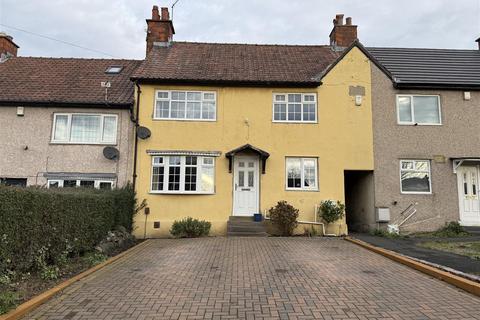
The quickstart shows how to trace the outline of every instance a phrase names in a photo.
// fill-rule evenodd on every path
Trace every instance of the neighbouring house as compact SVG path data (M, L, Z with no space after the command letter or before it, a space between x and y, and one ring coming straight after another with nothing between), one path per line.
M215 43L173 42L174 28L167 9L154 6L151 19L147 20L147 56L132 76L138 87L138 109L139 133L137 158L138 164L136 187L139 199L146 199L149 206L135 217L136 226L135 235L142 237L166 237L173 222L188 216L212 222L212 235L226 234L227 223L231 217L246 216L264 212L281 200L286 200L301 211L299 220L306 223L316 221L316 206L323 200L332 199L344 202L347 197L373 211L373 171L373 157L371 95L371 64L365 50L357 40L357 28L349 18L343 23L343 15L337 15L330 38L330 45L262 45ZM329 233L346 234L347 228L344 219L327 227ZM353 186L358 177L367 177L363 187ZM356 190L355 196L345 194Z
M480 140L477 135L480 130L480 50L419 49L397 48L367 48L381 66L372 65L372 83L375 179L375 202L376 212L358 212L350 217L349 229L364 230L388 224L403 224L400 230L413 232L435 230L450 221L458 221L465 226L480 226L479 172L480 166Z
M37 185L51 187L69 187L78 186L102 188L109 188L125 185L132 177L134 123L131 119L131 110L134 105L134 86L129 77L140 62L133 60L60 58L17 57L18 47L9 36L2 33L0 39L0 135L0 183L10 185Z

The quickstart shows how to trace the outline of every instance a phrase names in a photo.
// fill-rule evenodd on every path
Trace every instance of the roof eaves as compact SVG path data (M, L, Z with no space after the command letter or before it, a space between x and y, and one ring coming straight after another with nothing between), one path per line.
M47 106L50 107L81 108L104 108L121 109L130 108L133 104L133 102L118 103L98 102L72 102L50 101L39 101L17 100L0 100L0 107L23 106L39 107L43 107Z
M247 87L251 86L256 87L306 87L310 88L313 87L317 87L321 84L321 80L313 79L310 81L273 81L251 80L225 80L217 79L219 80L207 79L173 79L151 78L135 77L131 77L131 81L147 84L171 84L194 85L206 86L215 85L223 85L241 87Z

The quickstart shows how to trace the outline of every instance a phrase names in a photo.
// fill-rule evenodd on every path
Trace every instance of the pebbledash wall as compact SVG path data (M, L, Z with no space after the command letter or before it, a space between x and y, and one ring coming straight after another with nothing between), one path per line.
M400 213L413 203L417 203L416 207L417 213L403 226L402 231L423 231L434 230L442 226L448 221L459 221L459 203L457 181L457 176L453 172L451 157L471 157L476 155L480 149L480 140L477 136L480 120L480 114L478 110L478 102L480 98L480 92L472 91L470 101L463 100L463 90L398 90L393 87L390 79L372 63L373 121L375 173L375 206L391 208L391 221L401 219ZM442 125L427 126L397 125L396 96L397 94L419 94L440 95L440 102ZM400 190L400 159L429 159L431 166L431 194L402 194ZM376 228L375 215L371 214L364 217L365 227ZM446 161L435 161L435 156L442 156Z
M69 108L45 107L24 107L24 116L17 116L17 107L0 106L0 135L9 139L2 139L0 151L0 178L27 178L27 185L46 185L47 181L45 174L50 172L83 173L98 173L115 175L114 179L116 186L123 186L132 178L133 148L133 124L130 119L130 113L127 109ZM115 147L120 150L120 158L116 161L106 159L103 155L103 149L106 145L82 144L67 144L51 143L54 113L85 113L114 114L118 115L117 126L117 139Z
M262 88L155 85L141 84L140 112L139 117L140 125L151 129L152 135L148 140L139 140L138 149L137 195L139 200L146 199L151 212L147 217L142 210L135 218L135 235L139 237L164 237L169 235L169 230L173 222L188 216L212 222L211 235L221 235L226 233L227 222L232 212L233 174L229 172L225 153L240 146L249 143L270 153L266 166L266 174L260 174L260 208L262 212L282 200L286 200L300 210L300 220L313 221L315 204L326 199L337 199L344 202L344 170L373 170L373 158L370 60L355 46L322 80L323 84L317 88ZM151 156L146 152L150 150L178 150L221 151L221 155L215 159L215 193L211 195L150 194L151 171ZM155 90L170 90L186 89L215 91L217 95L217 120L212 122L152 120ZM318 124L272 123L272 103L273 93L285 93L306 92L317 92L318 110ZM285 156L299 156L318 157L318 191L285 191ZM355 106L355 96L349 95L349 86L361 86L366 89L361 106ZM347 231L346 224L343 220L330 226L328 231L344 235ZM160 228L154 228L154 221L160 222ZM244 122L249 119L249 126Z

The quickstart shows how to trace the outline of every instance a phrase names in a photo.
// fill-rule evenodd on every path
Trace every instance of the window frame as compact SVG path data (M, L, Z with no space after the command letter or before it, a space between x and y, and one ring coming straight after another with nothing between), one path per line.
M169 154L167 155L152 155L151 157L150 182L149 193L154 194L181 194L204 195L211 195L216 193L216 186L215 182L216 178L216 160L214 156L198 155L193 154L189 155L181 154L182 155ZM185 179L186 157L197 157L196 172L196 191L185 190ZM180 157L180 171L179 190L168 190L169 180L169 171L170 163L169 161L170 157ZM213 187L211 191L202 191L201 177L202 173L202 167L206 167L213 168ZM164 166L163 190L153 190L153 168ZM207 158L212 158L212 164L205 164L203 160ZM155 158L163 158L162 164L155 164ZM193 166L189 165L187 166L191 167Z
M286 156L285 159L285 191L300 191L319 192L319 164L318 157L292 156ZM289 159L300 159L301 163L301 188L288 187L288 168L287 164ZM313 160L315 163L315 175L316 181L315 187L305 187L304 184L305 179L304 164L304 160Z
M61 144L84 145L117 145L118 129L118 118L119 120L118 114L100 113L53 113L53 121L51 135L51 144ZM71 141L72 117L76 115L87 116L100 116L101 118L100 133L101 131L101 138L103 141L104 133L104 127L105 117L114 117L116 122L115 127L114 142L106 142L102 141L96 142L87 142ZM68 140L55 140L55 135L57 119L58 116L67 116L67 130Z
M47 188L50 188L50 183L53 182L58 182L58 188L64 188L64 181L67 180L75 180L76 182L76 186L74 187L81 187L81 181L94 181L94 187L95 189L99 189L100 183L110 183L111 185L111 189L115 189L115 181L113 180L107 180L103 179L99 180L91 178L87 178L83 179L47 179Z
M272 123L288 123L311 124L318 124L318 98L316 92L292 92L288 93L280 92L273 92L272 97ZM294 95L299 93L301 96L301 115L302 119L303 119L304 104L313 103L315 104L315 120L311 120L305 121L307 120L288 120L288 95ZM286 105L286 120L275 120L275 104L282 103L277 101L276 100L276 96L280 96L282 95L286 97L284 102ZM314 101L305 101L304 98L307 94L308 95L314 96Z
M209 91L187 90L163 90L159 89L155 91L152 118L153 120L164 121L189 121L212 122L217 122L217 91ZM204 99L204 94L214 94L214 100L204 100L207 101L214 101L214 116L212 119L208 119L198 118L200 119L192 118L186 118L186 104L185 106L185 118L171 118L171 104L172 100L171 96L172 92L184 92L186 96L188 92L189 93L201 93L201 108L200 112L202 115L202 111ZM157 115L157 101L166 101L168 99L169 103L169 117L161 117ZM163 92L168 94L168 98L167 99L159 99L158 94L159 92ZM186 98L185 101L187 103Z
M399 164L399 174L400 190L401 194L409 194L416 195L414 194L423 195L430 195L433 193L432 190L432 176L431 163L430 159L400 159ZM421 171L414 169L402 169L402 163L405 162L413 162L415 169L415 163L418 162L427 162L428 164L429 190L428 192L416 191L403 191L402 180L402 172L406 171L407 172L427 172L425 171Z
M415 126L440 126L443 124L441 102L440 95L426 94L396 94L396 103L397 123L398 125ZM416 97L436 97L438 102L438 106L439 122L437 123L419 123L415 121L414 116L414 105L413 98ZM400 118L399 101L399 97L409 97L411 102L411 106L410 111L412 122L405 121L401 121Z

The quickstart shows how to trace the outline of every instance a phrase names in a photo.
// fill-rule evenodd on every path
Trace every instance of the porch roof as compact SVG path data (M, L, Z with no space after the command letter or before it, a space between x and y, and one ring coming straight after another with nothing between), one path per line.
M271 155L267 152L250 144L244 144L246 145L241 146L226 153L225 155L229 160L229 172L232 172L232 168L233 158L236 154L243 152L249 151L255 153L259 155L262 162L262 174L266 173L265 172L266 166L266 160Z

